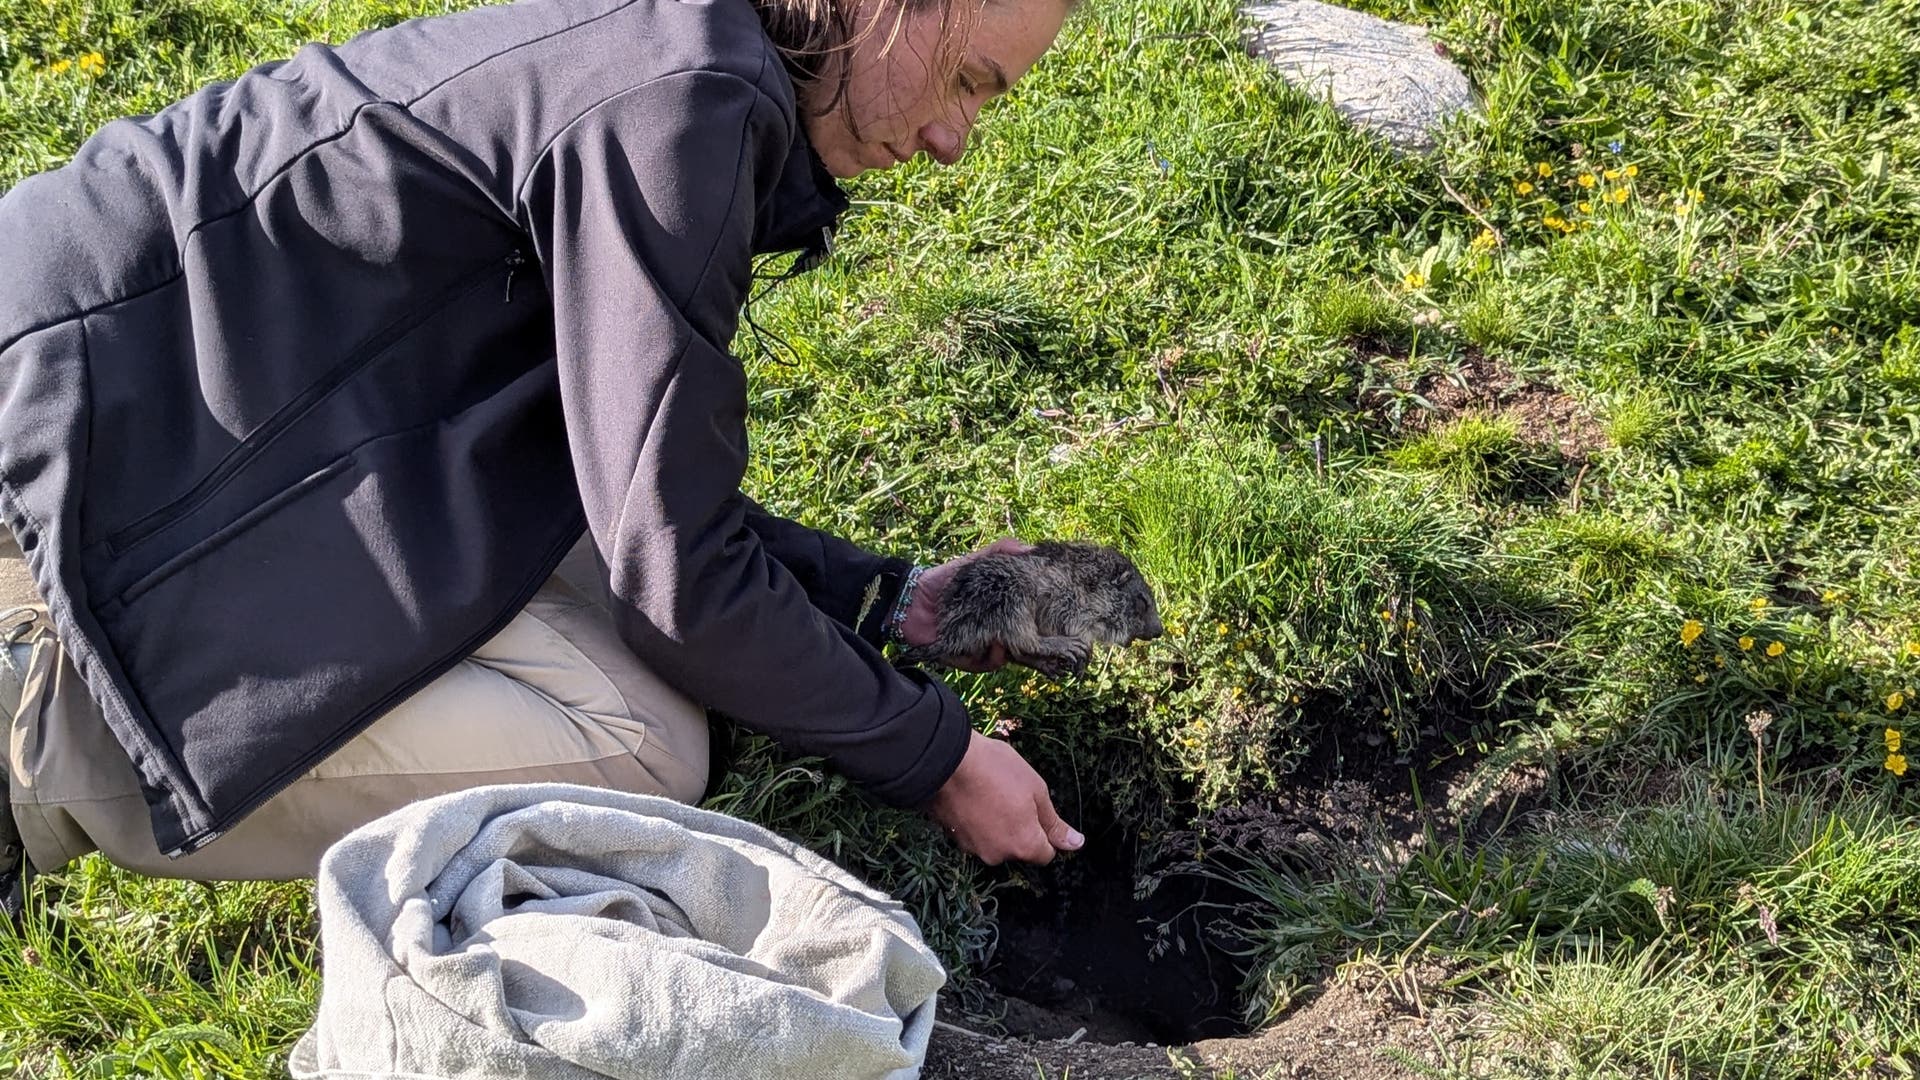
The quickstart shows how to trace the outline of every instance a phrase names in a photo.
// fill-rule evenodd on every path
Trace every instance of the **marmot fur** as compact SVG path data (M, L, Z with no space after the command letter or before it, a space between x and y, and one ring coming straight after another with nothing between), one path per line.
M931 645L906 648L902 655L910 662L951 663L953 659L983 655L996 640L1005 647L1007 658L1053 677L1085 671L1094 642L1117 646L1160 636L1163 632L1152 591L1130 559L1109 547L1081 542L1042 542L1026 552L985 554L963 564L949 581L940 600L936 640Z

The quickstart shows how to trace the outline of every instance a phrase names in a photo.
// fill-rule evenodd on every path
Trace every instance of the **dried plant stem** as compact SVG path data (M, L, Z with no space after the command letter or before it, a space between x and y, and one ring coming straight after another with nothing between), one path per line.
M1772 714L1766 710L1755 710L1747 715L1745 719L1746 725L1755 742L1756 747L1755 768L1759 808L1764 812L1765 806L1765 788L1763 767L1764 759L1764 733L1773 720Z

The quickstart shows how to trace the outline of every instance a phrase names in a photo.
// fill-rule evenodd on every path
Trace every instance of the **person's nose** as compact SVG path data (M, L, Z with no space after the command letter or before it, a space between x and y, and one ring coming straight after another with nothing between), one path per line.
M959 122L937 121L925 126L920 133L921 140L930 155L940 164L950 166L957 163L965 153L967 133Z
M922 129L921 137L931 156L942 165L954 165L965 154L970 134L977 121L980 110L985 102L981 98L961 101L956 113L931 122Z

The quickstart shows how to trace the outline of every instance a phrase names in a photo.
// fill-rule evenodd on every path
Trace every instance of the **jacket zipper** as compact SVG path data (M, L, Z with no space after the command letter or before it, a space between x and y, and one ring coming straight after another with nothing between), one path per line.
M217 467L181 496L147 514L107 538L107 550L115 557L123 556L131 548L188 515L215 495L268 444L280 436L334 391L355 376L398 340L498 272L496 264L488 264L461 277L375 336L353 358L337 366L330 375L306 389L232 449ZM512 275L525 260L517 248L506 257L510 300Z
M510 304L513 299L513 286L515 273L527 262L525 256L516 248L509 253L506 259L507 269L504 302Z

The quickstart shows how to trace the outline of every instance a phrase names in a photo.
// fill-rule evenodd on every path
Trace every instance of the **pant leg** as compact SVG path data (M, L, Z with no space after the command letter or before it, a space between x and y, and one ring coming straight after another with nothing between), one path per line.
M51 633L41 630L7 748L14 814L33 865L47 871L96 848L120 866L155 876L203 879L285 879L312 876L326 847L354 828L410 802L464 788L496 783L567 782L698 801L707 779L707 728L704 710L645 668L619 640L607 611L556 575L501 632L453 669L409 698L214 842L180 859L167 859L156 847L145 802L132 766Z

